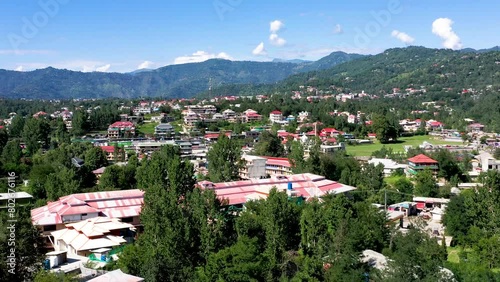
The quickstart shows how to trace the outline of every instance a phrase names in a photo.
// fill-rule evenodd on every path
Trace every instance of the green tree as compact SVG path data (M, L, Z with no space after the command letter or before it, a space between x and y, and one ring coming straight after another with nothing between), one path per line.
M22 137L23 129L24 129L25 119L21 115L17 115L13 117L11 123L8 128L9 130L9 134L13 137L18 137L16 138Z
M414 191L416 195L426 197L433 197L437 195L438 193L438 188L436 182L436 181L431 170L427 169L424 170L421 171L420 170L416 176L415 181L416 182Z
M500 159L500 148L496 148L493 154L493 157L498 160Z
M87 113L82 110L76 110L73 115L72 120L72 125L71 134L74 136L81 136L87 133L90 128L90 126Z
M64 144L62 143L68 144L71 142L69 133L67 128L66 125L62 119L58 119L56 123L56 128L54 133L54 137L57 142L58 145Z
M2 151L2 159L4 164L19 164L22 156L22 151L19 140L15 139L7 142Z
M265 279L266 260L262 253L262 247L257 238L249 238L245 236L241 236L235 244L209 256L208 260L204 268L199 268L197 272L197 280L202 281L264 281Z
M394 237L388 253L390 260L386 269L383 273L384 281L448 281L440 279L446 279L446 274L441 270L447 255L446 250L439 246L436 241L418 229L410 229L407 234L397 233ZM414 260L415 256L419 258L417 261Z
M241 162L241 148L237 140L231 139L223 134L221 134L215 144L214 143L208 152L207 157L208 167L210 180L214 182L226 182L240 179L239 178L239 171L242 166Z
M108 166L108 161L106 155L103 150L99 147L93 147L85 153L85 164L90 170L94 170L99 168Z
M0 266L0 281L32 281L36 271L41 267L45 252L44 247L44 241L39 230L32 225L30 212L31 206L16 206L15 215L16 223L8 222L8 213L4 212L0 212L0 255L5 259ZM13 232L15 232L15 258L14 273L9 272L10 267L8 268L6 261L13 245L8 243L13 241L8 241L11 233L11 225L15 225Z
M22 135L24 140L26 144L26 148L28 155L32 155L36 153L39 149L43 147L47 147L49 142L50 126L46 119L40 118L30 118L26 120L24 127Z
M64 167L59 167L56 172L48 175L45 183L45 187L47 194L47 199L52 201L56 200L60 197L76 193L78 193L80 189L80 183L74 170Z
M260 135L259 140L254 149L254 153L259 156L282 157L284 156L285 151L280 139L277 135L267 131L265 131Z
M377 136L377 139L382 143L395 142L399 136L401 129L399 124L397 120L393 116L389 115L388 116L384 115L374 115L372 122L372 127Z
M9 138L9 136L6 130L4 129L0 129L0 151L2 151L4 147L7 143Z
M303 173L308 172L309 168L308 167L308 162L305 160L304 155L304 148L300 141L289 141L290 147L290 153L288 154L288 158L290 163L292 167L292 172L297 174L298 173Z

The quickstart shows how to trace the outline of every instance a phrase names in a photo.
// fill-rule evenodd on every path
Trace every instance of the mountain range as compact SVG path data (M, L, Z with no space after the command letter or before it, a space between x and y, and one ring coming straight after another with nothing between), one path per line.
M11 98L54 99L93 98L118 97L127 98L155 96L170 98L191 97L211 87L219 87L223 85L244 84L266 84L278 82L294 74L316 70L321 70L364 56L357 54L349 54L342 52L334 52L329 55L315 62L300 61L288 62L272 62L232 61L220 59L213 59L198 63L192 63L166 66L153 70L140 70L130 73L81 72L51 68L53 67L26 72L0 70L0 97Z
M167 66L152 70L140 70L130 73L112 73L94 72L88 73L52 68L53 67L26 72L0 70L0 97L9 98L50 99L100 98L115 97L128 98L149 97L178 98L191 97L207 91L211 85L213 95L257 94L275 89L292 90L304 84L326 87L333 85L340 88L374 91L388 91L394 87L428 86L437 87L476 87L494 84L500 80L498 69L500 62L500 53L497 47L482 50L466 49L456 51L412 46L412 47L389 49L377 55L348 54L343 52L335 52L314 62L300 60L264 62L242 61L231 61L219 59L213 59L202 62Z

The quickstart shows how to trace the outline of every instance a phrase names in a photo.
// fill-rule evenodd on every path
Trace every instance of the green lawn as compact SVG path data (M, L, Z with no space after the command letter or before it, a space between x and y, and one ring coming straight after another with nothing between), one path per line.
M152 123L145 123L139 126L138 128L138 132L141 133L145 135L147 134L148 135L154 134L155 130L155 128L158 124L159 123L154 123L150 122Z
M402 176L392 176L386 177L385 176L384 181L387 183L392 186L394 186L394 185L399 179L406 178L404 175Z
M459 252L462 250L461 247L447 247L448 256L447 260L452 263L458 264L460 263Z
M376 140L373 144L353 145L347 145L346 150L348 154L355 156L371 156L372 152L380 150L385 144L386 148L392 148L394 152L404 152L404 146L411 145L409 146L417 147L426 141L434 145L447 145L445 144L453 145L462 144L458 142L450 142L439 139L433 139L433 137L426 135L422 135L423 136L402 137L398 139L398 143L382 144Z

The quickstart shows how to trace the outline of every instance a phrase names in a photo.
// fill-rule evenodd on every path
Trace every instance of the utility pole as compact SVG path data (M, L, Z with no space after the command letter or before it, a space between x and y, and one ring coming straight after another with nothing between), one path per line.
M387 210L387 188L384 188L384 206L386 212Z

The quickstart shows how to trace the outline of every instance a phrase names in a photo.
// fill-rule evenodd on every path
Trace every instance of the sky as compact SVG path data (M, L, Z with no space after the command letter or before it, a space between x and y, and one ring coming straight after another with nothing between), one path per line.
M27 71L50 66L78 71L130 72L139 69L160 67L168 65L202 61L213 58L236 60L269 61L275 58L316 60L335 51L366 54L375 54L389 48L413 45L435 48L449 48L453 49L470 48L480 49L500 45L500 16L500 1L490 0L437 0L306 0L122 0L1 0L0 5L0 69Z

